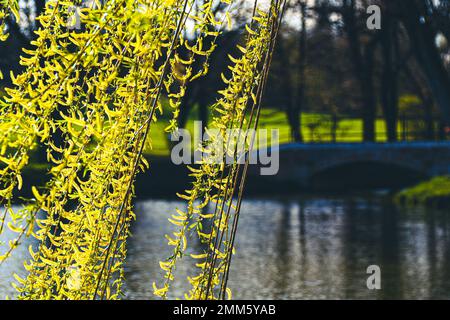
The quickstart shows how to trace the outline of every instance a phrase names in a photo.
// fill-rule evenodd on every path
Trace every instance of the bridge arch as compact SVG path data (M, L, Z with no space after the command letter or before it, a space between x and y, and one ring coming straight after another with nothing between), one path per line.
M384 161L369 159L359 159L357 160L336 162L325 166L316 167L310 174L308 178L308 184L315 189L325 189L338 190L341 188L347 189L354 188L399 188L416 183L427 178L427 174L415 166L397 162L398 161Z
M278 175L267 177L259 176L259 171L250 171L251 181L261 189L266 188L276 190L288 187L292 189L309 189L313 186L319 184L331 186L336 186L340 190L346 179L350 180L351 175L354 181L358 179L367 181L372 180L377 187L389 187L393 184L405 185L434 176L450 174L450 142L410 142L406 143L364 143L342 144L307 144L297 143L281 145L279 149L280 159Z

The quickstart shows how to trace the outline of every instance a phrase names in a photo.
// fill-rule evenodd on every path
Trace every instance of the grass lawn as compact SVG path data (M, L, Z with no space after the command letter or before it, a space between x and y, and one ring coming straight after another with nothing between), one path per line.
M315 113L305 113L301 116L303 125L302 132L305 142L332 142L332 123L330 117ZM269 129L268 134L270 137L270 129L279 129L279 138L280 144L292 142L290 135L290 129L288 124L286 115L284 112L272 109L262 109L259 128ZM338 127L336 131L336 142L362 142L362 138L363 124L361 119L343 118L338 123ZM161 118L157 123L153 123L150 135L150 141L153 149L147 148L146 153L156 155L169 155L168 134L163 131L167 124L166 118ZM382 142L386 141L385 124L382 119L378 119L376 122L377 142ZM187 128L192 134L194 126L194 118L188 120ZM402 129L399 123L399 136ZM190 114L196 114L195 111Z
M406 189L402 191L396 195L396 200L404 204L419 204L443 206L450 204L450 176L440 176L419 184L413 187Z

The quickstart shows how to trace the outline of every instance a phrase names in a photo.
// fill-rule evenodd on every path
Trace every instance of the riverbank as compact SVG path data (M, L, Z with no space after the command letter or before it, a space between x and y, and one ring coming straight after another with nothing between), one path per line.
M410 188L408 188L400 192L395 196L395 200L399 203L407 205L423 205L438 208L446 208L450 207L450 176L440 176L418 184Z

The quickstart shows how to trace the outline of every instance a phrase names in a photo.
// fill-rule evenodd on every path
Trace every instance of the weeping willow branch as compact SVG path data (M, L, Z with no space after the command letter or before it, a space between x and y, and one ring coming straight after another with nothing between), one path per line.
M245 47L238 47L241 53L241 58L234 58L230 56L232 75L230 79L223 78L228 87L220 93L222 97L212 108L214 115L211 127L219 130L217 135L209 135L209 140L198 149L207 155L198 164L198 168L190 168L195 179L192 188L179 195L183 199L187 200L187 212L177 209L176 213L168 220L179 228L171 235L166 235L169 245L174 247L173 255L159 264L165 272L165 285L159 289L154 283L154 294L167 298L170 282L174 280L173 274L178 260L182 258L187 248L187 232L195 229L200 241L208 244L208 251L198 254L190 254L197 262L200 272L197 276L187 277L193 288L184 296L188 299L213 299L231 297L231 291L226 287L237 226L242 195L248 164L248 154L252 149L253 141L249 142L241 132L235 143L225 129L234 128L242 129L251 125L256 130L260 112L260 103L266 82L275 40L284 8L284 1L272 1L269 11L265 12L255 8L252 26L246 25L247 38ZM231 166L226 166L223 158L221 164L214 161L215 155L214 151L219 147L224 147L226 156L232 156L235 161ZM239 140L243 139L247 154L247 158L243 171L237 160ZM210 202L216 205L213 213L204 213ZM250 120L245 119L249 104L251 109ZM233 202L233 197L238 189L237 207ZM213 226L209 232L203 232L206 224ZM239 189L236 188L240 177Z

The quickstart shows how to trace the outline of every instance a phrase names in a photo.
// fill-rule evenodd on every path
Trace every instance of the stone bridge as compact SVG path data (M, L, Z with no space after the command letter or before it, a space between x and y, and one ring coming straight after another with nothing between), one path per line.
M359 143L337 144L286 144L280 146L280 165L278 174L274 176L263 176L257 177L258 173L255 169L250 169L249 178L252 189L264 189L265 184L275 189L283 186L289 188L333 187L346 186L348 185L358 186L358 181L361 186L371 186L384 187L410 184L420 180L439 175L450 174L450 142L407 142L403 143Z

